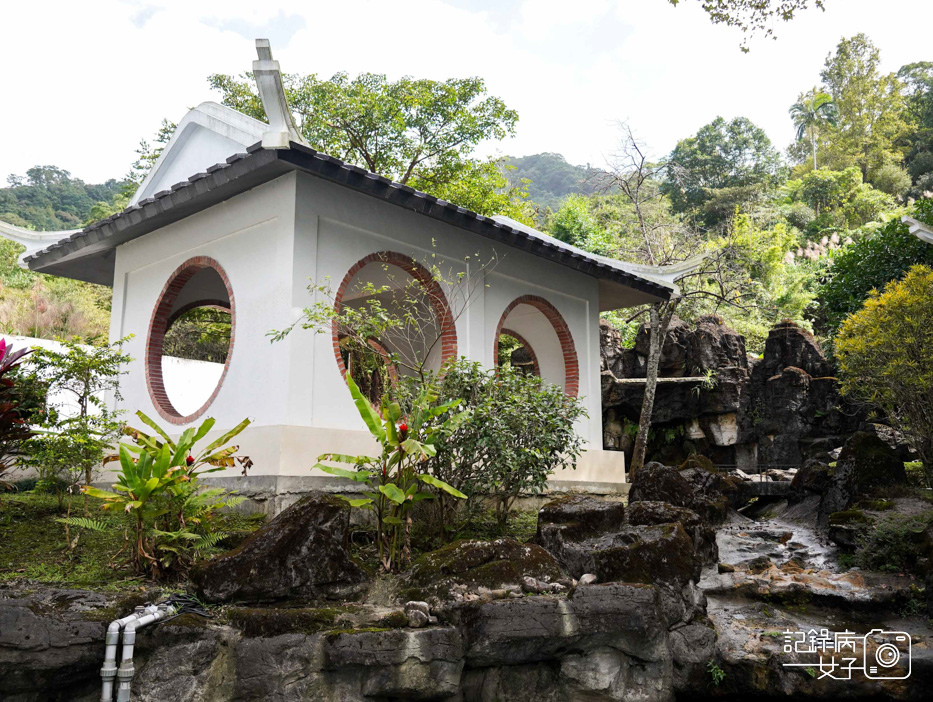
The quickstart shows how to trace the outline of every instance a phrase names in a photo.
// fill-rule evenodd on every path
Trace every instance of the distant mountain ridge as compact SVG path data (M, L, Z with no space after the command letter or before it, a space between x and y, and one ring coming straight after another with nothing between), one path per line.
M124 185L123 181L112 179L102 184L87 184L76 178L72 178L69 172L53 166L37 166L28 170L25 177L9 176L10 187L0 189L0 219L14 225L40 231L51 231L81 228L91 218L93 206L101 202L109 203Z
M605 172L591 166L581 166L570 164L561 154L548 152L520 157L506 157L504 161L515 169L507 171L506 175L512 185L519 185L522 179L529 179L528 190L530 200L541 207L548 207L556 211L567 196L573 194L591 195L599 189L598 177Z

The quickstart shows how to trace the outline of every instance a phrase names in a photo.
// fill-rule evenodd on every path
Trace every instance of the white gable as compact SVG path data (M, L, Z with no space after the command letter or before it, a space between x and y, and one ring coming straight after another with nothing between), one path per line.
M132 205L189 178L215 164L222 163L230 156L261 140L263 135L269 128L266 124L220 104L208 101L189 111L179 123L173 136L164 149L160 157L135 194L130 203Z

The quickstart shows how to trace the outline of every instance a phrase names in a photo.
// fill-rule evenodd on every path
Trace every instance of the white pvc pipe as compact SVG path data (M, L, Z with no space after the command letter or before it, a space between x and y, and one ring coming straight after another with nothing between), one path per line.
M131 682L134 674L133 659L135 640L137 630L174 614L176 610L174 606L168 605L160 605L153 611L148 611L140 617L131 620L125 625L122 640L121 662L116 674L118 682L116 702L129 702L131 693Z
M116 655L121 633L128 623L144 615L149 611L154 611L157 607L152 606L139 610L128 616L112 621L108 626L105 639L105 659L100 672L102 680L101 702L113 702L113 682L117 672Z

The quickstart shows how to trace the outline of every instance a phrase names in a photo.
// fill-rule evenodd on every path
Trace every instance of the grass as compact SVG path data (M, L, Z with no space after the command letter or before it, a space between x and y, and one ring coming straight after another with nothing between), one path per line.
M78 538L74 548L69 548L65 535L65 527L54 520L65 515L70 502L72 516L84 516L85 499L78 496L65 497L65 510L60 510L56 496L28 492L3 496L0 506L0 530L3 534L0 544L0 581L26 578L45 583L95 589L119 589L140 584L125 558L126 550L120 553L125 544L124 529L127 521L120 515L109 515L98 511L95 500L88 500L88 515L105 522L107 529L101 532L71 528L71 539Z
M145 580L135 575L129 561L130 551L126 539L127 521L123 515L104 512L99 509L99 501L78 496L65 496L63 509L59 507L58 499L55 495L30 492L3 494L0 507L0 582L22 579L29 579L48 584L86 589L121 590L137 587ZM261 525L261 519L253 515L222 514L220 528L241 537ZM70 527L70 536L73 546L67 541L65 527L55 520L67 514L69 504L73 518L86 516L103 523L104 529L100 531ZM224 541L222 545L229 549L233 544Z

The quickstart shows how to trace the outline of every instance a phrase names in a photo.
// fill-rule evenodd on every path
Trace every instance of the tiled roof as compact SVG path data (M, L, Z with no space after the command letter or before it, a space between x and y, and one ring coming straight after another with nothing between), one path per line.
M558 263L592 276L630 287L657 298L668 299L672 288L626 269L627 264L591 254L523 226L493 219L398 183L299 144L291 143L289 149L265 150L258 143L249 147L246 153L235 154L222 163L217 164L106 219L99 221L24 259L31 269L111 285L113 273L113 248L204 209L290 171L299 170L431 218ZM96 265L77 265L78 260L88 263L87 257L96 255Z

